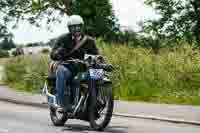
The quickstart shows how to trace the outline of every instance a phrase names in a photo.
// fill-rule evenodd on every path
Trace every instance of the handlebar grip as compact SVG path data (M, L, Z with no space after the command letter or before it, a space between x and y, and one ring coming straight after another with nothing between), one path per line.
M98 69L102 69L109 72L113 71L114 68L113 67L111 64L99 64L95 67Z

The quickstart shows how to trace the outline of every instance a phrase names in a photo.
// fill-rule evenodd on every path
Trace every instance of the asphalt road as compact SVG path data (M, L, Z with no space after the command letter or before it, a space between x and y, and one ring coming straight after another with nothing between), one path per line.
M54 127L51 122L49 117L49 113L47 109L44 109L32 107L13 104L2 102L0 102L0 133L96 133L89 128L89 123L77 120L68 120L65 125L64 127ZM181 124L170 123L150 120L137 119L133 119L117 117L113 117L113 118L109 126L107 127L103 133L180 133L178 132L185 133L199 133L200 131L200 126L196 126Z

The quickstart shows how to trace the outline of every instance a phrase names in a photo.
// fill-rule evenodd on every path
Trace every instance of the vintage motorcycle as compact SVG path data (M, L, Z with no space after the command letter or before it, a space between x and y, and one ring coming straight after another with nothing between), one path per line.
M43 89L43 93L47 98L48 103L50 112L50 117L52 121L55 126L63 126L68 119L77 119L87 121L90 123L91 128L95 130L100 131L107 127L112 117L114 103L112 89L112 83L109 77L110 73L113 69L113 65L107 64L97 63L101 56L95 55L88 55L86 54L83 61L81 60L75 60L75 62L87 66L85 72L80 72L73 78L71 83L76 85L70 85L73 97L72 102L73 100L73 112L69 113L59 112L55 107L57 103L55 95L55 84L56 78L48 77ZM68 60L67 63L74 62L74 60Z

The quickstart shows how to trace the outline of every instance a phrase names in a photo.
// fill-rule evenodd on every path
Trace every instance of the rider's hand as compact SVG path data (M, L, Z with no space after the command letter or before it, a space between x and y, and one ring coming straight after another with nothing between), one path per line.
M66 52L67 51L63 48L59 48L55 51L55 55L57 59L63 59Z
M101 55L97 57L96 62L98 64L105 64L106 62L103 56L102 57Z

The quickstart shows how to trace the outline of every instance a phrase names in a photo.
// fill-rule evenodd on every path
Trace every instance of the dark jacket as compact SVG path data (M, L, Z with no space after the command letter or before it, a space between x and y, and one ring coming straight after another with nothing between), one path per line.
M78 49L73 52L74 53L69 54L74 47L75 45L75 40L73 39L71 34L63 34L57 39L54 45L50 54L50 58L54 61L65 61L71 58L76 59L80 59L80 60L84 59L84 55L86 54L90 54L95 55L99 54L99 51L97 47L96 46L95 40L92 37L88 36L84 44ZM70 64L65 67L68 67L74 75L75 74L80 71L82 71L82 69L79 64ZM53 67L53 70L50 71L55 71L56 67ZM56 66L61 63L55 63L57 64ZM52 69L52 66L49 67Z
M96 46L95 41L92 37L88 36L87 35L87 39L83 45L77 50L70 54L69 53L74 47L75 46L75 42L73 38L72 40L72 35L70 34L64 34L60 36L55 43L50 54L50 58L55 61L63 60L67 60L71 57L75 59L82 59L84 58L84 54L92 54L94 55L99 54L99 51L97 47Z

